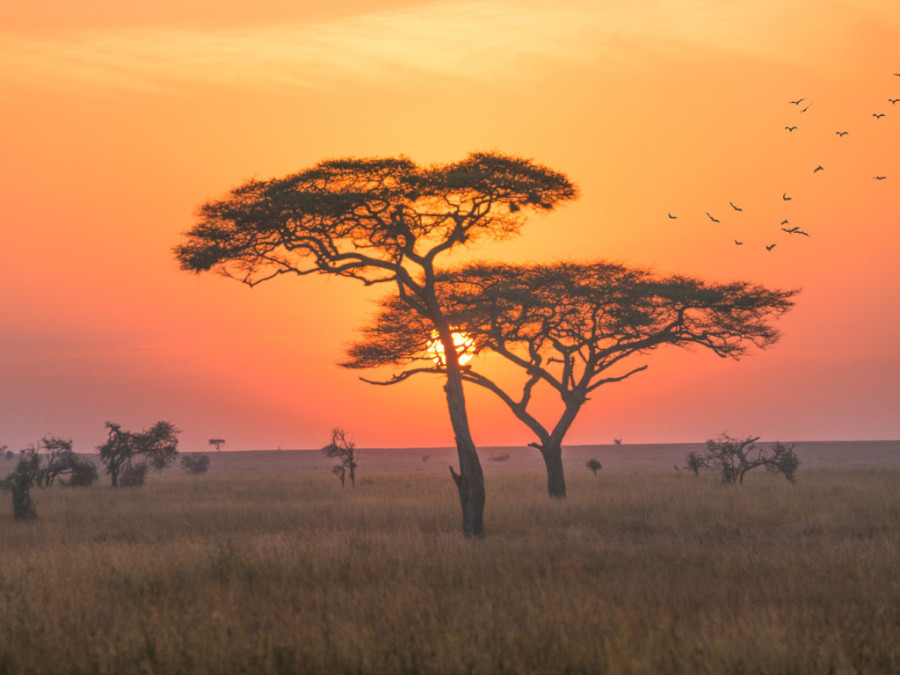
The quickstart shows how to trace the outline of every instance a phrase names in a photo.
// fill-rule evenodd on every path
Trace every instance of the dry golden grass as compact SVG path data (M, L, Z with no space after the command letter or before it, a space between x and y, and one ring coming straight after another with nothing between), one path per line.
M742 488L725 488L711 474L697 478L684 472L569 472L570 499L562 503L548 500L540 473L489 474L485 540L468 542L459 535L459 506L448 474L366 474L363 464L357 488L343 490L329 475L266 475L152 476L144 488L114 491L107 486L37 491L39 521L28 524L13 523L5 496L0 511L0 673L414 673L580 673L813 673L900 672L900 505L897 470L801 470L796 487L774 475L751 472Z

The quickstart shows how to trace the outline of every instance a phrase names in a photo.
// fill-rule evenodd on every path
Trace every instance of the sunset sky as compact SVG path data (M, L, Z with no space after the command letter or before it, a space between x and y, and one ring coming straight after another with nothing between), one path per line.
M447 446L453 443L439 380L423 378L383 389L336 365L385 290L342 279L281 277L253 289L215 275L180 272L171 250L195 221L196 207L249 179L277 177L334 157L404 156L424 165L457 161L476 150L527 157L570 176L582 198L528 222L519 237L444 260L540 261L606 259L715 281L744 280L802 290L795 308L780 321L781 342L735 363L701 351L663 349L647 357L648 371L596 391L567 438L567 444L700 442L724 432L781 440L900 439L900 101L900 13L897 0L701 0L349 1L36 0L0 6L0 444L18 450L48 434L71 438L82 453L103 442L106 419L136 431L166 419L183 429L181 450L208 450L209 437L226 438L225 450L322 447L332 427L344 426L361 447ZM470 387L467 392L473 435L478 445L524 445L534 438L498 401ZM808 238L780 231L784 218L811 234ZM472 365L491 370L491 357L479 356ZM554 401L548 396L539 403L551 418Z

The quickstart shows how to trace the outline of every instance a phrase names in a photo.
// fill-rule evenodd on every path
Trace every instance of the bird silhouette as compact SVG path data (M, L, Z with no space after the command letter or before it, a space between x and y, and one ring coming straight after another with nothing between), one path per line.
M790 132L797 129L799 127L795 126L787 126L784 128Z
M806 232L798 229L795 233L798 234L808 237L810 237L810 235Z
M811 106L814 103L810 102L807 106L800 110L801 113L803 113L807 111Z
M706 214L710 219L712 222L719 223L720 221L712 216L709 212L706 212Z
M670 213L667 214L669 219L677 219L677 216L675 216Z
M798 105L798 107L800 103L805 100L805 98L801 98L795 101L789 101L790 104Z
M824 170L824 169L825 168L820 165L819 165L813 170L813 174L814 173Z
M765 247L767 251L771 251L776 245L777 244L772 244L770 245L766 245Z
M900 77L900 73L895 73L892 75L899 77Z
M785 233L791 234L799 232L799 226L795 226L790 228L786 228L782 227L782 231L787 232Z
M888 100L891 104L895 104L898 102L900 102L900 98L895 99L893 98L889 98Z
M846 131L836 131L838 132L834 132L840 137L842 137L848 134L848 132Z
M743 242L735 239L734 241L737 246L743 245Z
M879 114L873 114L873 117L877 118L875 119L880 119L880 118L885 116L884 112Z
M785 192L783 195L783 200L788 201L792 199L791 197L787 196L787 195Z
M788 219L786 219L782 221L781 225L784 225L789 223Z
M733 204L734 203L730 201L729 203L732 208L736 211L741 212L743 211L743 209Z
M886 176L874 176L873 178L880 181L886 179Z

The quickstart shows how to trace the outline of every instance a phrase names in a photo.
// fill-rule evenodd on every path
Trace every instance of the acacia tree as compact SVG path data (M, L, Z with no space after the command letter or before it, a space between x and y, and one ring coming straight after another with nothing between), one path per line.
M439 295L452 326L471 337L476 352L490 349L523 370L524 380L516 393L510 393L487 374L469 364L462 370L462 379L494 392L539 439L530 444L542 453L548 476L548 490L551 497L567 496L561 455L562 441L590 394L600 386L624 380L648 368L647 363L633 363L664 344L704 348L719 356L739 359L753 347L766 348L780 337L770 322L790 308L795 291L774 290L744 282L715 284L681 276L659 277L645 270L606 262L586 264L566 263L539 265L475 264L437 274ZM363 338L349 347L346 368L402 367L388 380L374 384L394 384L419 373L443 373L443 362L434 360L430 349L428 321L395 296L385 298L373 324L363 328ZM546 426L529 411L533 390L541 383L554 389L563 407L554 424Z
M359 452L356 448L355 443L349 439L345 430L341 428L333 429L330 443L321 449L330 458L336 458L341 462L333 467L333 472L339 479L343 488L345 482L345 478L349 477L352 486L355 487L355 473L359 459Z
M367 285L386 283L395 286L398 298L425 319L448 349L443 373L445 397L458 452L459 474L450 468L460 498L464 536L483 536L484 476L468 424L461 367L452 340L452 327L435 289L435 259L442 253L483 240L503 238L519 232L527 209L549 211L561 202L575 198L578 191L564 175L527 160L491 153L475 153L460 162L421 168L406 158L328 160L300 173L265 181L251 180L232 190L224 199L207 202L199 208L199 221L174 250L182 269L193 272L214 271L252 286L282 275L328 274L355 279Z
M108 440L98 447L100 458L111 478L111 484L114 488L119 486L120 474L129 479L126 485L136 485L141 483L149 466L159 471L171 465L178 455L177 447L179 430L171 422L159 421L148 429L141 432L123 431L120 425L110 422L105 425L108 430Z
M742 484L745 474L752 469L762 466L769 471L781 473L791 484L796 482L795 474L800 464L799 459L793 449L794 445L786 446L777 441L770 449L755 445L760 437L735 438L723 433L718 439L708 440L705 453L700 459L702 468L720 470L723 483L733 485Z

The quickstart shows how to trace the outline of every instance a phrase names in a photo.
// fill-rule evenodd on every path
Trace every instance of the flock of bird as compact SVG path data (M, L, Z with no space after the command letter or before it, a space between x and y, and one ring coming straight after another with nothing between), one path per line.
M789 219L784 219L780 224L780 229L789 235L800 235L806 237L810 237L809 233L803 230L798 226L790 226ZM802 97L786 102L791 105L797 106L799 113L806 113L814 103ZM877 122L887 116L882 111L871 114ZM799 125L788 125L784 127L790 134L799 129ZM720 220L713 216L710 212L706 210L706 216L714 223L720 223ZM839 130L834 133L841 139L850 133L845 130ZM742 208L729 201L729 205L736 212L744 212ZM776 247L777 243L765 244L765 249L770 252ZM792 201L792 197L785 192L782 196L782 202ZM814 174L824 171L824 167L820 164L813 169ZM888 102L894 105L900 102L900 98L887 98ZM872 177L876 181L883 181L887 177L883 175L876 175ZM734 238L734 244L741 247L744 242ZM668 219L675 220L679 217L668 212ZM900 78L900 73L894 73L893 75Z

